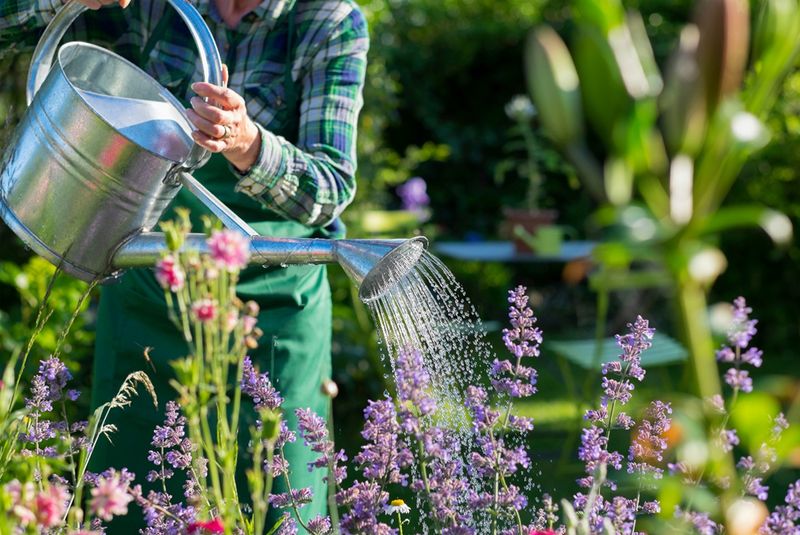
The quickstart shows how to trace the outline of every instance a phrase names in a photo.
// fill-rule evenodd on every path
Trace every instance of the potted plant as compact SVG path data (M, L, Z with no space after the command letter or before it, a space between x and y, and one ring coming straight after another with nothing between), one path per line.
M537 114L536 109L529 98L524 95L516 95L505 105L505 113L515 123L510 132L510 140L505 147L510 156L499 163L495 169L495 177L498 182L502 181L511 173L526 180L528 184L523 207L507 207L503 209L504 221L502 232L512 237L517 252L531 252L533 248L530 238L536 235L541 227L552 225L558 218L558 210L542 208L541 203L543 176L539 168L537 158L541 150L534 134L533 122Z

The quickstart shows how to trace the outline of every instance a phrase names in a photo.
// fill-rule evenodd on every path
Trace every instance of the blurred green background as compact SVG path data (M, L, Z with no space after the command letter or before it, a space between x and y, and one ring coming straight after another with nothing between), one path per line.
M428 235L435 247L436 241L504 240L503 208L520 206L528 181L507 162L525 158L504 106L515 96L526 92L523 64L524 41L531 28L545 21L567 37L574 30L571 1L504 0L360 0L370 22L371 48L359 137L359 187L356 199L344 215L351 237ZM599 381L583 368L556 357L547 340L591 338L595 332L596 296L587 283L585 264L459 261L442 257L461 283L484 320L498 353L502 352L499 331L505 323L507 289L520 283L529 287L535 312L545 333L544 355L539 361L540 393L520 410L537 418L534 452L543 481L555 481L558 488L544 488L555 495L566 495L579 469L574 459L574 441L581 407L599 392ZM765 351L764 367L754 373L756 389L767 390L787 408L797 411L798 347L800 340L800 285L796 283L800 244L796 236L790 245L778 248L759 230L727 232L718 244L728 258L728 267L711 289L709 303L728 302L743 294L760 322L755 344ZM334 404L337 439L350 450L359 445L359 416L367 398L378 398L388 387L373 325L350 283L338 267L329 268L334 298L334 378L341 390ZM789 215L796 228L800 219L800 73L790 74L768 119L773 141L748 162L727 201L763 204ZM0 347L7 353L23 342L35 308L43 293L51 268L31 255L4 225L0 227ZM592 214L598 207L534 121L537 166L544 179L541 206L559 210L559 224L573 228L578 238L592 240L601 237ZM671 291L627 289L611 293L606 337L624 330L626 323L642 313L661 331L677 338ZM641 11L659 66L664 66L682 25L691 17L692 1L644 0L625 4ZM0 58L0 100L0 118L6 135L24 109L23 88L28 56L11 51ZM94 302L76 323L64 355L87 391L89 386ZM653 370L645 384L642 403L655 396L676 398L692 388L682 364ZM407 212L398 188L414 177L424 178L430 202L425 212ZM54 325L67 318L84 287L80 282L61 279L53 302L58 304ZM55 327L43 337L36 351L43 356L58 333ZM800 466L800 448L786 460L791 467ZM777 476L776 489L784 488L792 472Z

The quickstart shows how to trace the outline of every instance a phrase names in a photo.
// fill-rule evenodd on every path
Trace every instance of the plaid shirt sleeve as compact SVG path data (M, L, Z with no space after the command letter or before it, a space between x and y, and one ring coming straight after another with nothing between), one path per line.
M26 48L34 45L39 36L38 30L42 29L50 22L62 5L62 0L0 0L0 52L12 48Z
M355 5L350 12L331 32L320 48L311 57L302 80L301 113L298 143L294 145L257 124L261 134L261 148L257 161L237 185L237 190L247 193L284 217L312 226L324 226L332 222L352 200L355 194L356 148L356 132L358 115L362 105L362 90L365 78L368 37L366 21L360 10Z

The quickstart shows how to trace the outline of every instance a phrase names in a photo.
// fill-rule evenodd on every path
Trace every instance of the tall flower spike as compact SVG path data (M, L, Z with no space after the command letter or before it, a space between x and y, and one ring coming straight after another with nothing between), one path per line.
M738 297L733 301L732 322L727 334L728 344L717 351L716 357L719 362L732 364L734 366L727 370L724 376L725 382L736 391L752 392L752 381L748 370L741 369L742 365L746 364L757 368L761 366L763 361L763 352L755 347L749 347L750 342L757 331L756 326L757 320L749 318L753 308L748 307L744 297Z

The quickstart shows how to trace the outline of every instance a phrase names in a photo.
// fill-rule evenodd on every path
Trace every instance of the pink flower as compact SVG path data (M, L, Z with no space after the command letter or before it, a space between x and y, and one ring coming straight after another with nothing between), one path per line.
M231 310L227 313L225 325L226 332L232 332L236 327L238 323L239 319L239 314L237 310Z
M185 280L185 273L172 254L168 255L156 262L155 271L156 279L163 288L169 288L171 291L176 292L183 288Z
M34 501L35 488L33 482L28 482L23 485L21 482L15 479L7 484L5 487L6 492L11 496L11 513L18 519L21 526L25 526L35 523L37 519L34 510L35 506Z
M217 315L217 306L216 302L210 299L202 299L192 304L192 311L196 319L201 322L209 322L214 320Z
M528 535L557 535L555 534L557 533L552 530L541 530L531 529L531 530Z
M134 499L128 492L128 483L120 480L119 474L115 473L112 477L108 478L102 477L98 478L96 487L91 490L92 499L90 502L90 511L99 518L106 521L112 520L113 516L121 516L127 514L128 510L128 504Z
M68 501L70 496L66 489L61 486L55 484L35 497L35 512L38 525L45 528L51 528L60 524L64 515Z
M256 326L257 322L257 318L250 316L244 316L243 320L244 330L244 334L250 334Z
M203 522L193 522L188 525L188 533L193 534L199 532L218 534L224 533L224 526L220 518L218 517L209 521Z
M229 272L233 272L243 269L248 263L250 254L249 249L249 241L245 236L230 230L226 229L221 231L213 231L211 236L207 241L210 251L211 258L215 261L218 266L225 269Z

